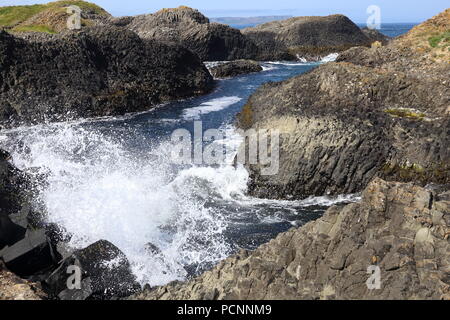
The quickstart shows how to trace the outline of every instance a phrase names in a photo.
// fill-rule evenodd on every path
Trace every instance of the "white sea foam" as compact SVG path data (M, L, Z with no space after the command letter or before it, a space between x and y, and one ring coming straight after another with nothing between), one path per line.
M72 125L45 128L41 127L22 131L17 138L30 148L25 152L19 148L17 142L6 147L12 151L15 163L19 168L40 167L43 172L50 172L48 187L42 191L41 199L48 211L48 221L61 225L73 236L70 244L75 248L82 248L102 239L110 241L121 249L127 256L139 281L153 285L160 285L175 280L185 278L186 272L183 266L214 262L224 258L229 254L229 248L222 236L225 225L223 218L210 209L204 207L193 186L194 181L197 185L207 184L211 174L217 180L221 171L212 172L208 169L191 169L181 172L175 179L171 178L170 162L165 160L167 147L163 144L151 153L158 155L158 160L148 163L135 158L122 147L119 139L115 140L99 133ZM145 246L149 241L161 249L163 259L154 257L146 253ZM223 178L221 182L236 183L236 180ZM211 185L219 187L216 182Z
M153 286L165 284L172 281L185 279L187 274L185 266L213 263L225 258L230 254L230 247L224 238L224 232L227 226L227 216L206 203L223 201L247 208L264 205L286 210L300 206L329 205L340 202L357 200L356 196L332 198L325 197L313 198L302 201L284 201L256 199L246 195L249 174L241 165L235 168L231 165L234 155L242 140L231 125L221 127L227 138L215 143L223 143L228 151L227 163L219 167L205 167L195 166L175 171L170 161L170 144L164 142L148 152L136 156L123 146L124 137L116 134L112 137L93 129L86 129L76 124L56 124L56 125L17 129L7 132L8 139L1 145L11 151L16 165L20 168L40 167L41 172L48 173L48 186L42 190L40 199L48 213L47 221L57 223L74 236L69 244L75 248L82 248L102 239L110 241L123 251L131 263L134 273L142 284L148 283ZM162 252L158 255L149 254L146 249L148 242L156 245ZM280 220L266 215L261 217L261 224Z
M310 65L313 63L311 62L299 62L281 61L268 61L265 63L272 65L276 65L293 66L297 66Z
M338 58L339 54L340 53L332 53L326 56L321 59L321 62L325 63L328 62L332 62L336 60Z
M273 64L269 63L262 63L261 66L263 68L263 72L264 72L275 70L279 68Z
M197 107L190 108L183 111L183 119L189 120L198 119L202 114L206 114L219 111L233 105L242 100L242 98L235 96L227 96L208 101L203 103Z

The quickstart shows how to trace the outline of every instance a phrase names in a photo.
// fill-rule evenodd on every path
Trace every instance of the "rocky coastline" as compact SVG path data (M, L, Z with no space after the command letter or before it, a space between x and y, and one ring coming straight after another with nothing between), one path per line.
M104 26L83 29L81 32L61 34L48 41L29 41L18 38L5 32L0 32L0 76L1 80L0 93L1 109L0 120L3 126L14 126L20 124L32 124L50 121L60 121L102 116L122 115L126 113L148 110L160 103L207 93L214 87L213 80L207 69L194 53L176 44L168 44L154 40L144 40L132 32L116 27Z
M450 271L449 240L450 212L449 191L444 192L427 190L412 183L406 184L375 179L365 190L361 202L343 206L335 206L329 209L323 217L300 228L290 230L252 252L242 251L222 262L212 270L186 283L172 283L166 286L145 290L131 298L139 300L345 300L367 300L450 299L450 287L448 276ZM378 266L381 271L381 287L372 291L366 284L370 277L367 270L371 266Z
M337 62L321 66L310 72L280 83L270 83L263 86L252 96L238 117L237 124L242 129L279 129L282 134L280 145L280 174L268 177L260 174L261 167L247 164L251 174L250 191L255 196L280 199L301 199L309 195L338 194L348 192L363 192L360 203L332 207L318 220L283 234L252 252L242 251L200 276L185 283L175 282L165 286L147 289L131 298L139 300L224 300L231 299L254 300L264 299L339 300L450 300L449 221L450 214L449 135L449 85L448 80L450 55L439 48L426 47L430 34L448 28L450 9L414 29L408 34L387 45L368 48L354 48L341 54ZM377 288L370 287L371 268L379 269L381 282ZM423 32L426 26L432 26L431 31Z
M369 46L373 41L355 24L350 19L343 15L333 15L324 17L297 17L279 21L275 21L256 26L257 27L247 28L241 32L256 44L259 49L256 60L292 60L305 59L309 61L319 60L328 54L345 51L345 50L355 46Z
M337 15L326 17L299 17L265 24L241 31L219 23L213 23L197 10L182 6L177 8L161 10L153 14L130 17L114 18L102 8L84 1L58 1L32 8L35 13L13 19L14 10L0 18L0 25L3 30L0 34L0 96L1 102L0 125L4 127L104 116L112 116L148 110L160 103L208 93L214 86L212 78L201 62L206 61L229 61L242 59L263 60L295 60L300 59L317 60L330 53L341 51L353 46L370 45L376 37L360 29L345 16ZM69 5L77 5L81 8L82 30L66 31L66 23L69 16L65 9Z
M0 128L93 117L122 115L131 112L144 111L164 102L209 93L214 87L213 75L220 78L260 71L261 66L252 61L233 61L217 67L209 72L203 62L209 60L277 60L314 59L333 52L341 52L336 62L322 65L304 74L282 82L265 84L255 92L237 117L236 125L241 129L276 129L280 131L280 169L277 175L263 176L259 165L244 163L250 175L249 195L269 199L302 199L311 196L363 193L361 202L330 207L323 217L300 228L294 228L254 251L242 250L196 278L155 288L141 288L124 253L110 242L102 240L78 251L68 246L71 235L45 220L45 211L33 202L46 177L34 177L14 167L9 152L0 149L0 300L43 299L80 300L130 299L135 300L254 300L258 299L327 300L407 299L450 300L450 81L450 52L447 45L430 41L435 35L450 29L450 8L397 39L390 40L374 32L360 29L345 16L303 17L273 22L242 31L211 22L198 11L185 7L163 10L151 15L117 18L91 7L84 17L86 25L81 31L63 31L57 28L64 17L60 10L55 21L52 5L33 17L0 30ZM71 278L68 267L82 270L80 287L73 290L66 287ZM34 21L50 21L53 33L34 33ZM372 267L380 271L381 285L375 289L368 287Z
M413 46L405 47L402 43L413 35L409 34L383 47L377 48L353 48L341 54L335 63L328 63L309 72L280 83L269 83L258 89L250 98L238 117L238 126L243 129L277 129L281 132L280 155L280 169L277 175L263 176L259 165L247 164L252 178L250 189L251 194L266 198L301 199L311 196L361 192L373 178L378 177L392 181L446 184L450 183L450 159L449 112L450 98L449 83L446 76L450 71L448 61L433 60L432 48L423 52ZM432 19L439 20L440 16L449 14L449 10Z
M11 159L8 153L2 149L0 163L0 236L0 300L23 299L30 300L49 299L76 300L95 299L100 300L125 297L141 289L131 271L130 265L125 255L117 248L107 241L99 241L82 250L74 250L68 245L71 235L67 233L58 226L47 222L45 218L45 213L34 202L41 185L45 182L45 177L39 180L24 172L17 169L10 163ZM68 290L66 285L76 270L67 274L68 266L77 266L82 270L80 288L75 290Z

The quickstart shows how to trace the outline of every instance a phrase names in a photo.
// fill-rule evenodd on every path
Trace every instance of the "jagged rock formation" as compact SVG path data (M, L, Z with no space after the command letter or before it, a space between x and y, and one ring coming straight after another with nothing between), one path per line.
M154 39L174 42L180 44L194 52L204 61L217 61L243 59L253 57L256 51L256 46L237 30L228 26L216 23L210 23L209 19L196 10L186 7L180 7L178 8L161 10L153 14L138 16L134 17L128 25L131 30L136 32L140 36L146 39Z
M5 32L0 32L0 121L4 124L30 123L122 114L150 109L156 104L170 100L184 98L206 93L213 87L213 80L208 71L196 55L176 44L168 44L153 40L143 40L134 33L117 27L92 27L76 33L64 33L49 41L40 41L30 42L19 39Z
M261 166L248 164L251 175L250 191L253 195L274 198L302 198L312 195L352 193L362 191L375 176L394 181L418 181L424 185L428 183L450 183L450 119L449 115L450 93L447 76L450 70L448 63L439 63L394 41L386 47L369 49L365 48L354 48L342 54L336 63L324 65L310 72L280 83L271 83L263 86L251 97L238 118L240 128L277 129L281 131L280 150L280 168L277 174L265 177L261 173Z
M331 53L340 52L355 46L361 46L370 45L372 41L363 33L361 29L345 16L341 15L332 15L324 17L297 17L285 20L266 23L258 26L242 30L242 33L255 43L258 47L259 51L256 60L294 60L300 57L310 60L316 60Z
M390 183L376 178L365 191L361 203L331 207L324 217L299 229L292 229L253 252L244 251L222 262L212 270L186 283L174 283L138 294L132 299L155 300L188 300L239 299L248 300L271 299L277 300L292 299L437 299L450 299L450 258L449 254L450 246L448 239L450 234L450 203L447 191L441 195L413 184ZM371 266L380 270L380 288L372 278L367 269Z
M170 9L163 9L153 14L130 17L114 18L101 8L88 2L75 0L69 1L64 0L36 6L17 6L0 12L0 27L28 40L39 41L52 39L38 34L45 34L49 35L65 32L69 15L66 8L70 5L78 5L82 10L82 28L107 25L127 28L135 32L144 39L153 39L180 44L194 52L204 61L218 61L244 59L267 60L295 60L300 57L310 60L319 60L330 53L339 52L354 46L369 45L375 41L385 42L387 38L375 31L361 30L345 16L335 15L324 17L299 17L267 23L241 31L219 23L212 22L197 10L182 6Z
M263 69L257 62L250 60L237 60L235 61L229 62L221 64L215 66L210 69L211 74L216 78L224 78L235 77L240 75L258 72L263 71Z

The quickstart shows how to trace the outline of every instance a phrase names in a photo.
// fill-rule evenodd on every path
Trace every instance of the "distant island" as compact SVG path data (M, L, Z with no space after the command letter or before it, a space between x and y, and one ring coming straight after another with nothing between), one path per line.
M231 25L236 27L253 25L262 24L267 22L284 20L293 17L291 16L259 16L257 17L224 17L210 18L211 21L214 22Z

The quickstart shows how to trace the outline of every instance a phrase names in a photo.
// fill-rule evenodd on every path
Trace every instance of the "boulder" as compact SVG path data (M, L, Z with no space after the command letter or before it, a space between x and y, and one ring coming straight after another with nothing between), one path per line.
M170 9L163 9L153 14L137 16L126 26L144 39L154 39L175 42L189 49L194 52L204 61L219 61L252 58L256 52L256 46L250 41L238 30L222 24L216 23L210 23L209 19L207 18L197 10L182 6L181 7Z
M30 277L37 274L46 272L56 265L60 258L46 234L45 229L40 229L38 230L27 230L22 239L6 247L0 251L0 258L5 264L8 269L17 275L23 277ZM17 237L18 240L21 237Z
M263 69L257 62L250 60L238 60L234 61L228 62L212 67L210 70L211 74L216 78L226 78L235 77L241 75L252 73L263 71Z
M74 251L72 255L62 261L57 269L46 279L44 288L49 292L52 297L58 298L64 300L106 299L129 296L141 288L131 271L131 266L125 255L115 246L107 241L101 240L91 245L84 249ZM79 272L80 287L68 287L68 283L75 285L77 269Z
M364 190L362 202L331 207L323 217L298 229L292 229L254 251L242 251L220 263L213 269L196 278L184 283L177 282L153 289L148 289L130 298L140 300L286 300L410 300L424 299L435 300L450 299L450 264L448 235L450 206L449 201L434 201L436 194L417 185L392 182L376 179ZM433 217L441 216L433 222Z
M323 57L329 54L343 51L355 46L366 46L370 45L372 41L367 37L361 29L348 18L342 15L331 15L323 17L297 17L279 21L270 22L254 27L243 29L242 33L256 44L258 48L258 55L254 59L263 61L272 60L296 60L300 58L304 58L308 60L319 60Z
M131 31L111 26L86 28L79 32L67 32L57 35L50 41L39 41L29 42L4 32L0 32L0 119L0 125L8 125L29 124L101 116L123 115L125 113L148 110L160 103L175 99L185 98L206 93L213 88L213 79L206 68L195 54L177 44L169 44L154 40L144 40Z

